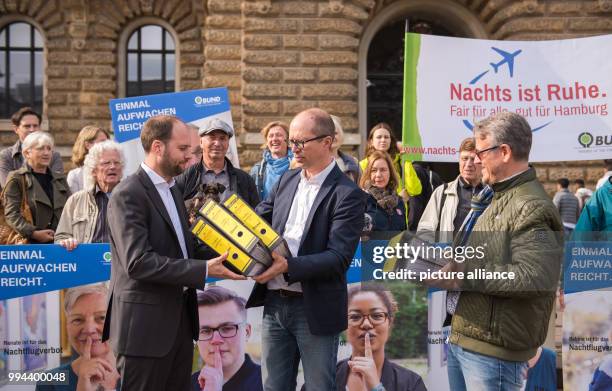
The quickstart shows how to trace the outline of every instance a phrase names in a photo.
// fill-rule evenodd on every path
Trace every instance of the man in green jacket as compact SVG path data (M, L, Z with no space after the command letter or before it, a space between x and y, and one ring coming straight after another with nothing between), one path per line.
M504 112L490 116L475 125L476 163L482 165L483 182L494 190L494 195L490 204L476 221L466 245L482 250L485 256L475 256L461 263L453 262L442 270L463 272L465 277L444 281L443 287L462 290L454 310L449 341L448 369L450 388L454 391L471 390L521 390L524 384L528 360L535 355L537 348L544 342L559 280L563 247L561 219L557 210L537 179L535 171L528 163L532 139L532 132L526 120L517 113ZM485 276L483 271L500 273L498 277Z

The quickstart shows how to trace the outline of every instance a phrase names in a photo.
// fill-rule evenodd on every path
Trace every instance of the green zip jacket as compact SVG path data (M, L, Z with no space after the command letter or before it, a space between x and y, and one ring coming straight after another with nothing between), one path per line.
M484 268L491 272L515 272L515 279L464 279L460 298L452 322L450 341L470 351L510 361L527 361L535 355L537 348L545 341L550 316L554 304L563 254L562 223L558 212L536 177L535 170L530 167L527 171L492 186L495 193L493 201L478 220L468 241L469 246L482 246L484 253L483 259L470 259L465 261L465 274Z

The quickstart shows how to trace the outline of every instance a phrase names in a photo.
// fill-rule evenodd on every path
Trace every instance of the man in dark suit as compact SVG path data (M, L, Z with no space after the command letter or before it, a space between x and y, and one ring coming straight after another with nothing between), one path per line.
M268 270L255 278L257 282L247 304L251 307L264 305L264 315L262 327L262 373L265 390L285 391L295 389L298 366L301 358L307 390L326 391L335 390L335 370L339 335L347 326L347 290L346 273L355 251L364 222L365 194L337 167L331 151L335 128L330 115L319 109L309 109L298 114L291 123L289 144L301 169L291 170L284 174L273 188L268 198L257 207L257 212L272 224L274 229L282 234L292 255L287 259L273 252L274 262Z
M199 330L195 288L203 289L206 277L244 279L222 266L223 256L208 260L194 259L196 244L187 224L182 195L175 189L173 177L182 171L190 157L189 128L179 119L169 116L157 116L149 119L142 128L141 140L146 156L138 171L121 182L113 192L108 209L108 222L111 239L112 264L109 302L102 341L109 339L117 358L117 366L121 374L122 390L189 390L193 343L197 338ZM205 253L199 246L199 255Z

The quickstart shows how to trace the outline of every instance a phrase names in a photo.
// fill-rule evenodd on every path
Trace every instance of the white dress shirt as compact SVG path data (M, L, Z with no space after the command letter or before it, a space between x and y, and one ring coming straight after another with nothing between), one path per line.
M184 234L178 212L170 188L175 185L175 181L173 178L169 183L143 162L141 163L141 167L149 177L155 186L161 198L169 216L178 239L183 254L183 258L188 258L188 253L186 247Z
M301 178L290 209L283 236L286 241L292 256L297 256L307 220L316 197L318 194L323 183L336 165L336 161L332 159L329 165L321 172L309 178L306 178L303 169L300 174ZM302 291L300 282L288 285L283 276L279 275L268 282L268 289L282 289L300 292Z

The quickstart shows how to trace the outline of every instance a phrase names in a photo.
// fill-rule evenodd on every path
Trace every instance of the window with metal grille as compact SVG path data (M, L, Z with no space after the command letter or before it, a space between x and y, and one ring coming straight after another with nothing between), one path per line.
M23 22L14 22L0 28L0 118L8 118L21 107L28 106L42 114L43 102L43 40L41 35L33 25Z
M175 43L171 34L161 26L148 24L138 28L129 36L126 54L127 58L126 87L126 96L136 96L175 91Z

